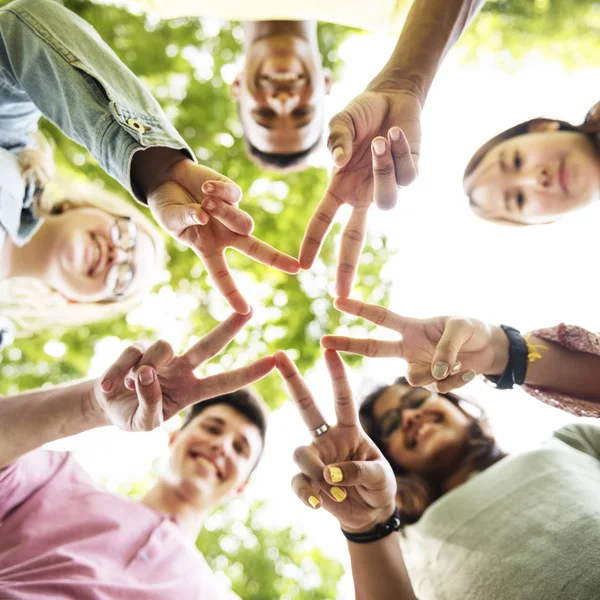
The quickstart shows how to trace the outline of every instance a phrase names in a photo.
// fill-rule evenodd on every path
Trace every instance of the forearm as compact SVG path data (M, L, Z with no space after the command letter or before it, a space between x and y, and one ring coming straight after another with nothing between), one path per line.
M446 54L456 42L472 18L483 4L484 0L414 0L397 44L389 60L373 83L396 88L400 85L416 94L423 105L435 75Z
M399 533L393 533L375 542L362 544L348 541L348 546L351 559L352 571L355 589L356 600L412 600L416 599L404 562L400 546Z
M37 390L0 398L0 469L12 462L22 455L52 441L66 437L107 424L94 404L93 380L47 389Z
M525 383L532 387L543 388L564 395L587 400L600 400L600 356L590 353L571 350L555 343L530 335L528 339L531 344L544 347L539 349L540 358L530 363L527 372Z

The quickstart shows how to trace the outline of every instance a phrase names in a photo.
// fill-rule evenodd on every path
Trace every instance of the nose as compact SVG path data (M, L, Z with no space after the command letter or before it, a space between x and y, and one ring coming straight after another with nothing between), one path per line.
M293 92L284 88L280 88L266 98L267 103L271 109L275 111L279 115L289 114L299 103L299 94Z
M540 190L546 190L552 187L553 183L557 180L557 178L550 165L538 165L527 172L519 174L519 178L521 179L521 185L531 187L529 188Z
M421 409L413 409L407 408L402 411L402 428L403 432L408 432L415 422L421 419Z

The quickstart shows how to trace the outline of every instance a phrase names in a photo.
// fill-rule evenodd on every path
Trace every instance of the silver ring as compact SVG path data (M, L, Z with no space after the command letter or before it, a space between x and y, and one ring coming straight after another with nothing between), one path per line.
M310 431L310 433L314 436L312 437L317 437L323 434L328 431L329 427L327 423L323 423L322 425L315 429Z

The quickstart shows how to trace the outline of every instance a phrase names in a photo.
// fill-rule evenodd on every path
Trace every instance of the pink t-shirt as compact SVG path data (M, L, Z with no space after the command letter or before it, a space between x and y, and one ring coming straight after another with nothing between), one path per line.
M133 500L115 495L98 488L80 465L67 453L37 450L23 456L0 472L0 598L26 600L76 599L83 600L206 600L238 598L228 591L220 590L215 577L201 554L169 517Z

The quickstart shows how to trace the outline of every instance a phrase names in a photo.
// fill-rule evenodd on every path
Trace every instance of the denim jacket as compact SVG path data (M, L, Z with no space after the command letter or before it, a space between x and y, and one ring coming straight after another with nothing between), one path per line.
M130 173L132 158L135 153L148 147L159 146L182 150L194 160L193 154L182 138L167 119L161 107L140 81L120 60L90 25L54 0L16 0L0 8L0 146L15 153L33 144L28 136L37 129L37 123L41 115L53 122L69 137L87 148L104 170L116 179L140 200L145 201L132 188ZM33 214L26 193L15 207L15 190L2 189L4 176L0 172L0 252L3 238L7 233L19 246L28 241L40 223ZM19 228L8 230L3 223L14 223L15 210L20 214Z

